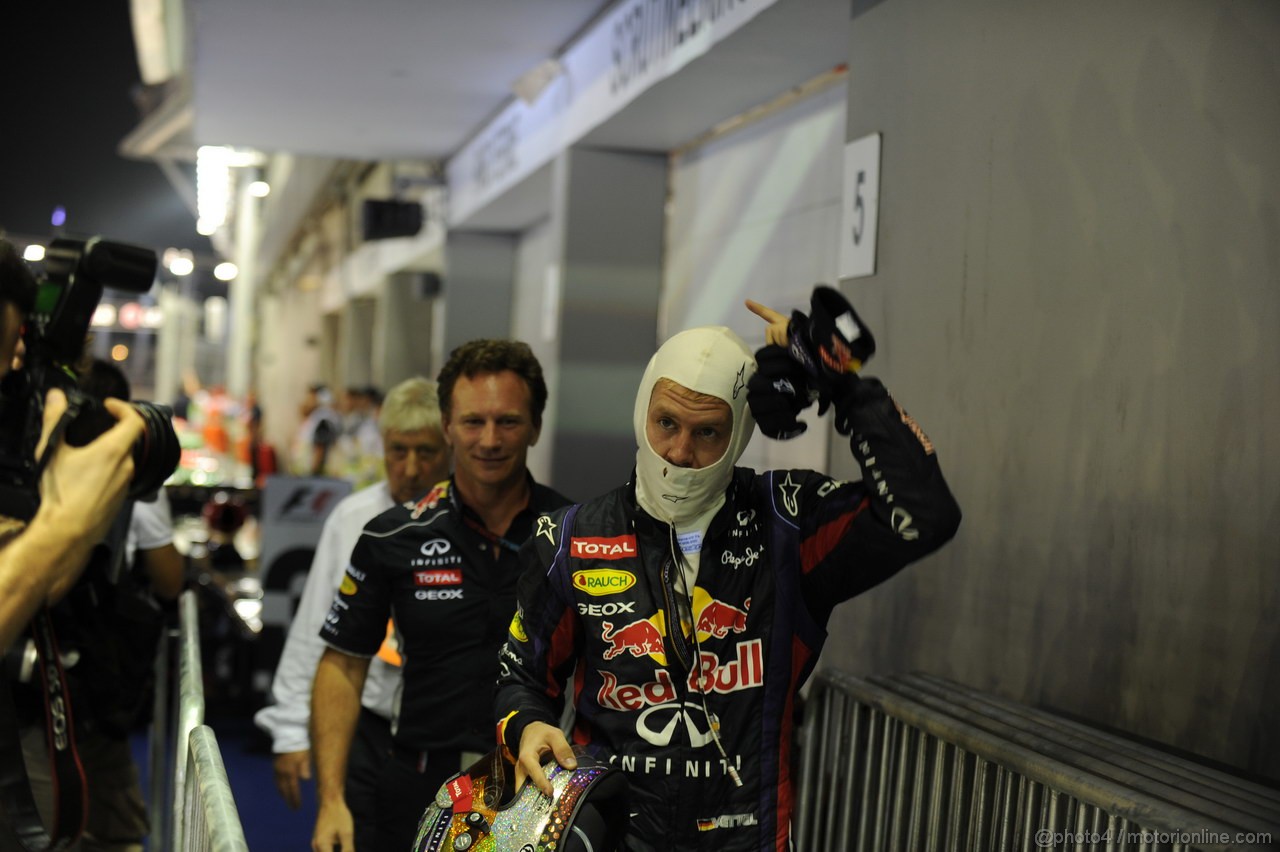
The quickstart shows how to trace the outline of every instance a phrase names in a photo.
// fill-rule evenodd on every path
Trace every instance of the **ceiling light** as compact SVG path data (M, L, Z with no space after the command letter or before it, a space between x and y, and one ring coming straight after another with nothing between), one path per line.
M39 244L28 244L23 251L23 259L29 262L38 262L44 259L46 251L44 246Z
M196 180L198 220L210 235L226 222L231 184L230 169L231 149L219 146L201 146L197 151Z
M270 186L266 181L260 180L255 180L248 185L247 190L252 197L263 198L269 195L270 191Z
M214 267L214 277L222 281L229 281L235 278L238 273L238 268L236 264L225 260Z
M178 255L169 260L168 264L168 268L171 273L176 276L185 276L191 274L194 270L194 263L192 259L184 256Z

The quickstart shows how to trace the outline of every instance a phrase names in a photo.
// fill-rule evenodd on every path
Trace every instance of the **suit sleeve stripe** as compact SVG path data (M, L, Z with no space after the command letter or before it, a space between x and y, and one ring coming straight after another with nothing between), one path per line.
M801 544L801 566L803 574L808 574L811 570L821 563L840 542L847 532L854 518L869 506L869 498L865 498L851 511L843 513L819 527L814 534L806 538Z
M546 669L547 695L553 698L558 697L561 690L557 671L574 656L575 614L572 609L566 608L563 613L552 634L546 660Z

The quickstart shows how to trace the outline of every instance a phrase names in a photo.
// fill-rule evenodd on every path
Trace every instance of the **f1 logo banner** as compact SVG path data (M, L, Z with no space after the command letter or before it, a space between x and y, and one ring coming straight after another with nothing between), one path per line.
M291 622L295 613L324 523L333 507L353 490L351 483L345 480L323 477L270 476L266 480L261 503L262 546L259 564L263 591L262 632L257 643L253 676L253 691L264 693L268 690Z

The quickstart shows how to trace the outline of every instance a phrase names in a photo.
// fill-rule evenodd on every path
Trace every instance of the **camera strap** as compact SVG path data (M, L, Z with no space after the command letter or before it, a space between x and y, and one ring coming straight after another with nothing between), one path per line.
M20 729L10 688L0 683L0 732L10 732L0 737L0 802L22 847L30 852L61 852L78 841L86 824L88 803L85 775L75 745L70 698L49 613L46 608L38 614L31 626L39 661L38 665L44 697L46 742L49 750L55 813L52 837L46 832L33 798L22 749Z

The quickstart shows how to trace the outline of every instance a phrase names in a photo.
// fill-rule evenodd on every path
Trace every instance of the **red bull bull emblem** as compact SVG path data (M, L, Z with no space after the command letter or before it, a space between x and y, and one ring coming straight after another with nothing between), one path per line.
M663 635L654 619L640 619L615 629L609 621L601 622L602 638L609 646L603 654L603 659L610 660L626 652L635 658L653 654L665 654Z
M750 607L751 599L747 598L740 609L715 599L710 600L700 611L697 622L697 629L700 636L705 635L721 639L726 637L729 632L738 633L745 631L747 614Z

